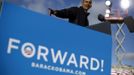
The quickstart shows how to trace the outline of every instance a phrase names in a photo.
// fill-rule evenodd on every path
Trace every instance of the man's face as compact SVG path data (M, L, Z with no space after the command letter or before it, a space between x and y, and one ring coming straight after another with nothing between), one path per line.
M82 5L82 7L86 10L90 9L92 6L92 0L83 0Z

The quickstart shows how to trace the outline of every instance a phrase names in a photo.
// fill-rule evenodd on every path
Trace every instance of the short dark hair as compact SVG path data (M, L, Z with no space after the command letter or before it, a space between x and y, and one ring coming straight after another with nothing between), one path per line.
M84 0L81 1L84 2ZM92 3L92 0L91 1Z

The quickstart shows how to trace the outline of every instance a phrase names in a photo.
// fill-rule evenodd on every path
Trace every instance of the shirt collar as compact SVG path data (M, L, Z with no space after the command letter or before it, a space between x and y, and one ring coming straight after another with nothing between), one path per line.
M80 8L81 10L82 8L83 12L84 10L87 16L91 14L85 10L81 5Z

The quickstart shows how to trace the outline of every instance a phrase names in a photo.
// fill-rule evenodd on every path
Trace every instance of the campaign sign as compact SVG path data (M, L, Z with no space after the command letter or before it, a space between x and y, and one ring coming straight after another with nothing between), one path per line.
M58 19L50 16L39 14L20 7L10 3L5 2L7 3L4 3L2 12L0 20L0 75L110 75L111 65L111 49L112 43L111 36L83 27L73 24L66 22L68 21L60 20Z

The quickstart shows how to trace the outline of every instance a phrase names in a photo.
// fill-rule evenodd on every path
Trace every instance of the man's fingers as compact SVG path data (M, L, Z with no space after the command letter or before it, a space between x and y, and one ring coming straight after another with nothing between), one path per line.
M49 12L49 14L50 16L55 13L55 10L54 10L50 8L48 8Z
M52 9L50 8L48 8L48 12L51 17L51 13Z

